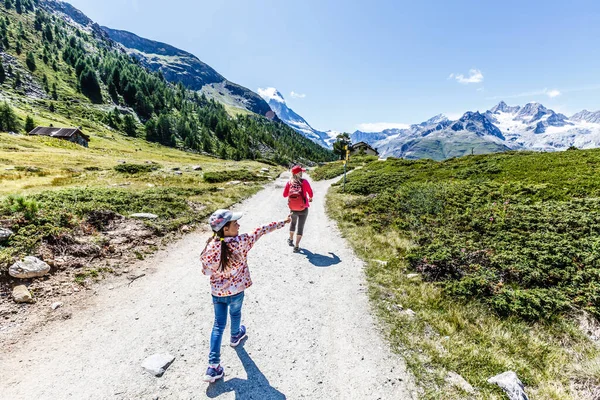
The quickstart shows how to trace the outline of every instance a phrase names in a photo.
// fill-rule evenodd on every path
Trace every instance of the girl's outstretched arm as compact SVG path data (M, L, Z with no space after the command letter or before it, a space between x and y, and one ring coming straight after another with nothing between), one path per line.
M247 249L250 249L259 238L266 234L274 231L283 227L292 220L288 215L288 218L284 220L277 222L273 222L269 224L261 226L253 231L252 233L245 235L246 237L245 244L246 242Z

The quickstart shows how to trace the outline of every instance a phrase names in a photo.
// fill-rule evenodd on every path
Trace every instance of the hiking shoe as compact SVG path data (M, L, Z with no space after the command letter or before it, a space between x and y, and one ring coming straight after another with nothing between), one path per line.
M300 248L297 246L295 246L293 250L294 253L298 253L300 252Z
M224 370L222 366L218 364L217 368L209 366L203 379L206 382L213 383L217 380L222 378L224 375Z
M242 339L246 337L246 328L243 324L242 326L241 324L240 329L238 334L234 336L231 336L230 347L235 347L239 345L242 340Z
M289 246L291 247L294 246L293 241L293 239L288 239L287 241Z

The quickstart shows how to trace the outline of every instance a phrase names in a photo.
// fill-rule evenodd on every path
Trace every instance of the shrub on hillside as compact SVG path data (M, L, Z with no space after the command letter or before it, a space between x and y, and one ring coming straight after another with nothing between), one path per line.
M245 170L227 170L229 171L224 171L208 172L204 173L203 177L206 183L219 183L233 181L263 181L267 179L263 176L259 176L254 174L249 171Z
M114 170L121 173L131 174L146 173L154 171L160 169L160 165L156 164L120 164L116 166L115 165Z
M332 179L339 176L343 175L344 171L344 166L342 161L337 161L323 164L317 168L311 173L311 177L316 181ZM366 165L378 160L378 157L374 156L354 156L350 158L345 170L349 172L357 167Z

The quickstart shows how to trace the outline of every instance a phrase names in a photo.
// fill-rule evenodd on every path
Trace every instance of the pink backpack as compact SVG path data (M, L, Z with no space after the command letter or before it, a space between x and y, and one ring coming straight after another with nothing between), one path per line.
M288 205L291 211L302 211L306 208L305 204L305 200L303 187L301 183L298 183L294 181L294 182L290 184L288 200Z

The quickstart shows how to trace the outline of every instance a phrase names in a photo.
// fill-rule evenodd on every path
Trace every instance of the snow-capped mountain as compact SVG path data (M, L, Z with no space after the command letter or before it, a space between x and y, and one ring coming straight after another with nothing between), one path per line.
M267 88L265 89L258 89L259 95L268 103L272 110L282 121L307 138L320 145L327 148L331 148L336 139L336 136L340 133L333 131L324 132L313 129L306 120L288 107L285 100L280 92L274 88Z
M368 133L357 131L351 135L353 142L364 141L377 148L383 157L391 156L409 158L432 158L438 160L474 153L479 154L503 151L512 149L523 150L553 151L564 150L572 146L580 148L591 148L600 147L600 111L596 112L583 111L574 115L570 118L545 107L539 103L529 103L524 106L508 106L504 101L484 113L467 111L458 121L451 121L441 114L420 124L416 124L407 129Z
M600 111L592 112L591 112L587 110L584 110L571 116L570 120L574 121L583 122L596 123L600 123Z

